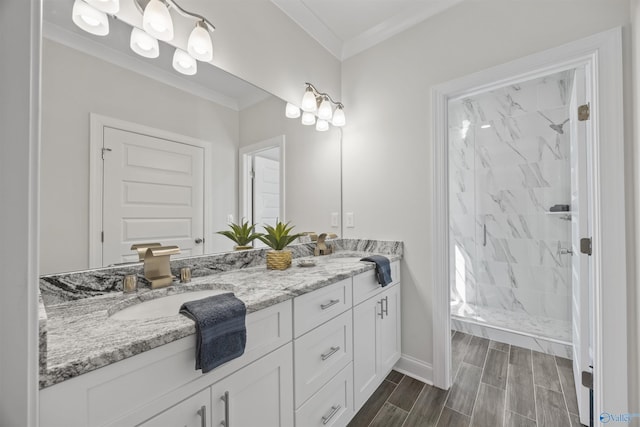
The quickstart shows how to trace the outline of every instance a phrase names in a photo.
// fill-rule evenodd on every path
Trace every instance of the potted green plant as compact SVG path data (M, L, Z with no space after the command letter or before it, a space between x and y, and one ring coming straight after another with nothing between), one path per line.
M291 252L284 249L302 234L290 234L294 226L289 226L288 221L286 224L278 221L274 227L269 225L263 225L266 232L257 238L273 249L267 252L266 259L268 269L286 270L291 264L292 256Z
M235 250L253 249L251 242L263 234L255 232L255 224L251 224L247 221L241 221L241 224L230 223L229 226L231 230L218 231L217 233L227 237L236 243Z

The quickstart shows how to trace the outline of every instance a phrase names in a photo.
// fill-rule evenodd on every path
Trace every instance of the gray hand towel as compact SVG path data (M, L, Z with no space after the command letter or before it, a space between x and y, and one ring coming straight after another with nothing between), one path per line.
M232 293L224 293L198 300L186 302L180 307L180 313L194 320L196 325L196 370L201 369L204 374L218 366L242 355L246 344L246 328L245 324L246 310L245 304Z
M384 287L392 282L390 264L389 258L379 255L373 255L361 259L361 261L369 261L375 263L375 273L378 283L383 287Z

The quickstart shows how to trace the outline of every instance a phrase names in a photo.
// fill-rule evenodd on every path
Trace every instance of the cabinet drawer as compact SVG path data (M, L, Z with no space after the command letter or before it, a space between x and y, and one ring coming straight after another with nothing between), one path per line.
M347 311L319 327L294 340L294 362L296 407L298 407L310 397L324 384L352 360L352 316L351 311Z
M353 415L353 377L352 362L335 376L303 405L295 413L296 426L301 427L331 427L345 426Z
M376 279L374 270L371 270L353 277L353 304L356 305L369 298L400 282L400 264L398 260L390 263L391 271L392 283L383 288L379 284Z
M200 427L204 426L203 417L206 422L206 426L210 426L210 411L211 393L209 387L177 404L147 421L139 425L139 427L160 427L173 426Z
M298 337L348 309L352 307L352 279L348 278L339 282L300 296L294 299L294 337Z

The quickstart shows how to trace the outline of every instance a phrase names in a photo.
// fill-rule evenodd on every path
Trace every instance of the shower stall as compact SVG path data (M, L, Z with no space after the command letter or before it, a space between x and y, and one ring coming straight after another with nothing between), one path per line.
M571 181L571 140L570 105L574 72L570 70L485 92L469 97L449 101L449 215L450 284L452 327L458 330L532 348L567 357L571 355L572 328L571 213L572 196Z

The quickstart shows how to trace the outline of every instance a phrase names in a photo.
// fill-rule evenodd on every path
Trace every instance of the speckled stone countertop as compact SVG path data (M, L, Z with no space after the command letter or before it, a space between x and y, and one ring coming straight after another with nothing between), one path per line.
M167 288L156 290L145 289L127 295L115 288L98 295L90 294L83 298L56 297L50 277L41 279L41 290L45 288L41 302L40 325L40 388L47 387L195 333L195 326L192 320L180 314L161 318L131 321L119 320L109 316L119 310L143 301L177 293L209 289L221 289L231 291L246 304L248 314L328 285L368 270L373 269L373 263L348 261L341 262L334 259L347 256L366 256L372 253L380 253L395 261L401 258L403 245L398 242L344 241L335 246L342 251L323 257L312 257L317 265L310 267L297 267L298 260L308 255L308 248L303 245L294 251L293 267L283 271L267 270L264 264L246 263L247 254L237 254L236 257L244 259L239 267L193 278L189 284L175 284ZM67 293L80 272L72 275L59 275L54 278L62 294ZM105 276L105 269L87 272L83 274ZM81 283L84 288L95 286L84 276ZM259 258L262 252L254 249L254 255Z

